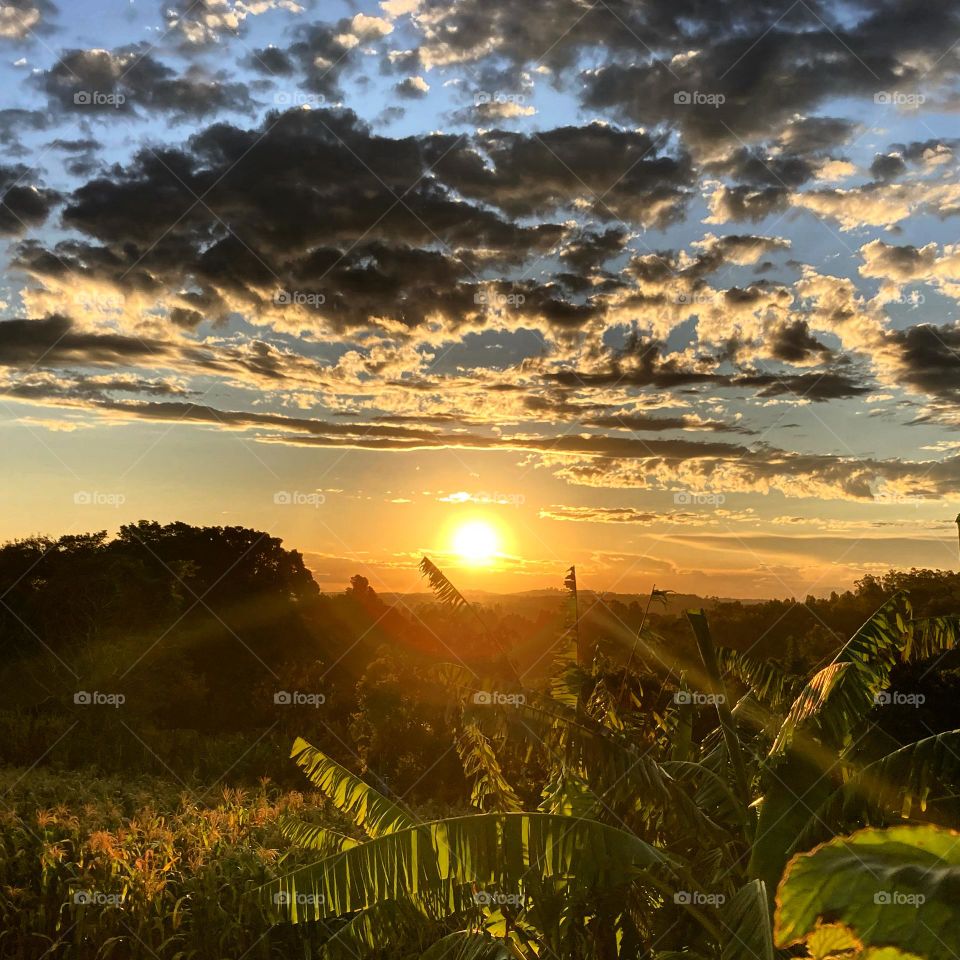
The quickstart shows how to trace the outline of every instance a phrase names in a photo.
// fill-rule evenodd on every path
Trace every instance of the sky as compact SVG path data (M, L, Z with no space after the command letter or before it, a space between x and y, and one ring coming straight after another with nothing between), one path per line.
M842 3L704 0L386 0L359 4L297 0L103 0L67 3L0 1L0 237L5 265L0 293L0 538L73 534L145 519L261 528L303 552L322 589L338 590L357 572L382 591L422 589L415 563L426 552L465 588L505 591L558 587L572 563L583 587L625 593L660 588L739 597L822 595L893 567L957 568L960 501L960 181L958 175L960 4L894 0Z

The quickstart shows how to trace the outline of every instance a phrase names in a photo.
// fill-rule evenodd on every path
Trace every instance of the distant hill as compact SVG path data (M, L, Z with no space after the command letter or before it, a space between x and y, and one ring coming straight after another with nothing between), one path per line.
M567 598L568 593L563 589L548 588L542 589L504 593L475 590L466 590L462 592L469 601L485 606L497 606L506 611L530 616L541 610L553 609ZM676 593L670 595L665 606L659 603L652 607L652 612L678 615L689 609L701 609L710 610L722 603L738 602L744 605L752 605L764 602L759 599L704 597L693 594ZM628 606L634 602L644 606L649 598L647 594L607 592L581 590L579 596L581 605L585 611L598 596L608 601L615 600ZM378 594L387 603L409 606L433 602L434 596L428 590L407 593L385 592Z

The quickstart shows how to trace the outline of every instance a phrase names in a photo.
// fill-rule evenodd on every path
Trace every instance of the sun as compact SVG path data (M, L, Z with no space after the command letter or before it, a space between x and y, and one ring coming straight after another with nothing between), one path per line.
M497 530L489 523L483 520L471 520L462 524L454 531L452 539L453 551L463 560L472 565L487 565L495 558L499 551L500 545L500 539Z

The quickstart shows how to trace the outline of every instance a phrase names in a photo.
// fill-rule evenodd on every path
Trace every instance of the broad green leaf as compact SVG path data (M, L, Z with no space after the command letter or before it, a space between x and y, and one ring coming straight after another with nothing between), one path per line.
M875 705L877 695L887 687L892 669L907 638L910 606L904 593L898 593L885 602L863 625L844 646L832 663L813 677L794 702L770 751L769 762L776 762L791 746L796 737L802 737L801 750L811 741L839 750L846 746L854 730Z
M753 656L728 648L717 646L718 662L723 676L733 676L753 691L758 700L778 709L785 701L792 701L796 695L797 678L784 672L783 667L774 661Z
M883 829L866 828L848 837L836 838L806 854L800 854L790 862L777 895L775 941L781 948L805 942L824 922L844 925L863 946L866 956L874 957L871 951L893 949L935 960L955 960L956 933L960 928L960 834L930 826L900 826Z
M414 826L416 821L397 805L369 786L365 782L298 736L292 746L291 757L320 791L344 814L352 819L371 836L375 838Z
M420 960L512 960L512 954L503 941L484 934L466 930L450 934L437 941L420 956Z
M325 827L302 821L288 816L279 818L278 825L282 836L296 846L320 852L325 856L356 845L357 841L345 835L332 831Z
M445 902L452 913L463 905L457 895L465 884L493 885L504 891L519 891L525 883L551 877L582 894L604 887L619 887L651 876L658 885L668 884L674 872L673 860L627 831L594 821L541 813L483 814L435 821L380 836L288 874L260 888L266 899L279 905L287 918L294 922L348 914L386 900L397 900L416 896L439 908Z
M360 957L374 955L395 944L418 940L418 935L426 935L430 928L430 916L418 907L415 900L383 901L357 913L323 944L323 955L326 960L356 960Z
M742 887L724 906L721 917L725 940L722 946L722 960L773 960L774 952L768 896L762 881L754 880Z
M795 700L771 748L761 773L762 800L748 874L765 882L769 892L775 889L793 845L806 829L812 813L828 800L838 785L840 753L864 726L878 694L887 687L905 637L911 608L904 594L898 593L885 602L848 641L829 666L815 674Z
M918 618L912 621L903 653L907 661L919 661L929 659L947 651L956 650L960 645L960 616L943 616L939 617Z
M934 790L944 794L960 793L960 730L945 732L907 745L857 770L814 811L802 833L791 846L791 852L807 849L844 829L897 817L909 817L915 805L925 812L929 797Z

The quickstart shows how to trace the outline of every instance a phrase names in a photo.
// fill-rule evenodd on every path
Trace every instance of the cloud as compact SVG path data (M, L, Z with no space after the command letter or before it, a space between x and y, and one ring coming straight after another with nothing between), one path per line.
M551 506L539 510L538 515L541 519L547 519L563 521L601 523L638 523L647 524L655 522L662 518L657 513L642 511L632 507L613 507L609 508L582 506Z
M56 6L48 0L5 0L0 6L0 40L22 42L32 35L48 32L51 27L50 22L57 12Z
M20 164L12 166L0 165L0 194L3 200L0 204L0 235L13 236L21 234L30 228L43 224L60 199L60 195L57 191L41 186L35 174L25 166Z
M671 430L700 431L727 433L743 433L748 434L752 432L741 425L717 420L702 420L692 415L673 417L657 417L641 413L619 413L617 414L587 418L582 421L584 425L641 432L658 432Z
M687 157L666 155L666 141L641 131L624 130L598 122L581 127L567 126L532 134L495 130L477 134L459 148L442 154L435 165L438 175L466 197L494 205L511 217L544 216L565 209L588 209L600 220L619 220L644 226L662 226L679 219L691 195L693 172Z
M137 115L158 111L180 120L207 116L220 111L250 112L253 105L246 85L232 80L224 70L211 73L194 63L181 74L154 58L149 45L141 43L110 51L102 49L72 49L65 51L51 68L36 75L32 80L48 97L51 108L74 115L77 120Z
M166 351L165 345L115 334L93 333L77 330L69 318L58 315L52 315L42 319L17 319L0 322L0 365L21 367L52 366L63 363L100 364L122 363L138 357L150 357Z
M294 13L301 13L305 8L293 0L235 0L164 0L162 7L168 33L172 33L186 49L209 46L240 33L248 17L279 9Z
M395 84L394 89L398 96L404 99L421 99L426 96L430 88L429 84L420 76L411 76Z

